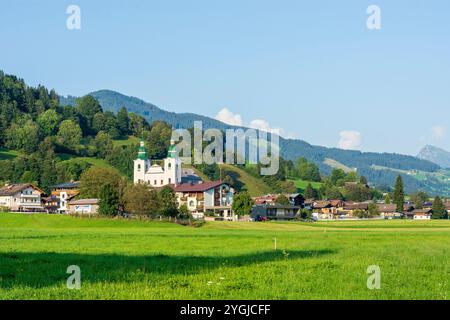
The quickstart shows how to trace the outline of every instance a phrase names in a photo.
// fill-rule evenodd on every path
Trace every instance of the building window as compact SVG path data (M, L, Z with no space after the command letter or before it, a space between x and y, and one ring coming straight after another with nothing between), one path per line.
M169 161L168 166L168 168L171 169L172 165Z
M161 185L165 184L164 183L162 179L161 181Z
M189 203L189 205L190 207L194 207L195 204L193 200L192 199Z
M154 181L154 185L157 185L157 181L155 179Z
M137 171L141 171L141 166L142 165L138 164Z
M171 178L169 178L168 181L169 184L171 184Z

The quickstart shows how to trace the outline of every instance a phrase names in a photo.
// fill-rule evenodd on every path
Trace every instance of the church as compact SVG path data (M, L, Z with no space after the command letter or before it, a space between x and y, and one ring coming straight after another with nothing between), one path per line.
M222 181L216 181L204 182L192 171L182 169L182 162L178 154L174 141L171 140L167 158L158 161L160 164L148 158L144 142L141 140L137 158L134 162L134 184L143 183L155 188L160 188L165 186L169 186L174 190L177 200L178 207L185 205L195 218L204 218L206 212L208 212L223 219L232 220L236 218L232 212L232 206L235 189L232 186Z
M138 157L134 162L134 183L146 183L153 187L159 188L168 185L179 185L182 181L182 173L181 160L178 155L174 141L172 139L169 149L167 158L162 160L162 165L158 165L155 161L152 165L152 160L147 158L147 152L143 141L140 142Z

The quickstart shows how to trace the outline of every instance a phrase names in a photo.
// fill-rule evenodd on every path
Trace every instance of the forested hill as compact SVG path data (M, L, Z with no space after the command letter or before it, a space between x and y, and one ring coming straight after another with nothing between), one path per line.
M386 153L371 153L314 146L302 140L280 138L282 157L289 160L295 160L300 157L304 157L318 164L322 172L326 174L330 173L333 167L342 166L351 169L357 169L360 174L366 176L375 186L392 186L399 172L413 170L433 173L441 168L432 162L418 159L412 156ZM135 97L131 97L109 90L103 90L90 93L93 97L97 99L105 110L117 112L123 105L130 111L141 115L149 121L160 120L167 122L175 128L191 128L194 121L203 121L203 128L216 128L222 130L233 127L211 118L191 113L177 113L169 112ZM404 173L404 178L409 191L420 189L432 191L443 187L441 181L430 179L423 181ZM60 105L74 105L77 97L60 97Z

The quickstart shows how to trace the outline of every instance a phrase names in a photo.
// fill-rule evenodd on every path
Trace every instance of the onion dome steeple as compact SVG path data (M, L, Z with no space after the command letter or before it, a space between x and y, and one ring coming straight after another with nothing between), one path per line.
M147 152L145 146L145 144L143 140L140 141L140 146L138 152L138 159L143 160L147 160Z
M172 139L171 138L170 144L171 144L168 150L168 158L176 158L178 157L178 153L175 145L175 141Z

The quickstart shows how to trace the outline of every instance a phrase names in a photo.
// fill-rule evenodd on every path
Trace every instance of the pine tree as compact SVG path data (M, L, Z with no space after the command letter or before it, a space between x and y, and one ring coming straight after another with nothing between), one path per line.
M442 200L439 196L436 196L433 203L432 210L433 216L432 214L433 219L438 219L445 218L447 214L447 212L445 208L445 206Z
M395 184L393 201L395 205L396 203L397 208L397 212L401 213L402 212L403 212L405 198L403 181L401 176L399 175L397 179Z
M385 198L385 204L391 204L391 198L389 194L387 194Z
M117 116L117 123L120 134L124 136L129 134L129 126L130 120L129 118L127 109L124 107L123 107L118 111Z

